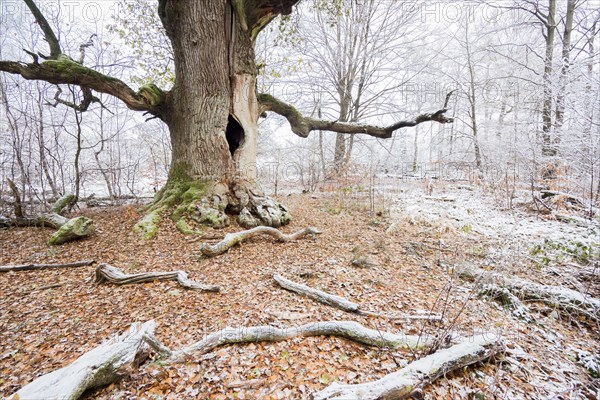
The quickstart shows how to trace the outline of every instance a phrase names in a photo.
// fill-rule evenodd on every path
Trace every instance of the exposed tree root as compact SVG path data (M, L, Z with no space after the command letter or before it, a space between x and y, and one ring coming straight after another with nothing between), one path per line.
M345 311L355 313L359 311L359 305L344 298L339 296L330 294L310 287L303 284L297 283L287 279L275 273L272 278L283 288L288 290L308 297L321 303L335 307Z
M188 289L215 292L220 290L218 286L212 285L206 285L195 282L189 279L186 272L182 271L162 272L148 272L133 274L126 274L119 268L103 263L96 268L95 275L95 283L102 283L106 281L118 285L124 285L148 282L173 280L178 282L181 286Z
M154 332L155 326L155 321L149 321L143 324L136 323L124 334L106 342L79 357L76 361L65 367L42 376L25 386L11 396L9 400L27 400L48 399L56 400L78 399L86 390L110 384L126 373L128 368L144 360L147 356L147 347L143 337Z
M366 345L387 348L402 348L417 349L426 347L430 342L426 339L419 336L392 333L371 329L353 321L324 321L305 324L297 327L283 328L278 328L271 326L262 326L231 328L227 328L211 334L202 340L180 350L174 351L163 351L174 361L181 361L193 354L204 354L218 347L229 344L267 341L271 342L282 341L298 337L325 336L335 336L345 338Z
M479 268L468 266L461 266L456 269L460 276L471 280L476 280L481 283L494 284L500 287L508 289L513 295L522 300L530 300L539 301L567 312L586 317L596 322L600 322L600 300L583 294L577 291L566 288L556 286L544 285L521 278L512 278L496 272L488 271Z
M31 217L19 217L12 219L4 217L0 218L1 226L9 227L48 226L58 230L51 236L48 243L51 245L59 245L71 241L87 237L93 232L93 220L82 216L70 219L66 218L60 214L65 207L73 202L74 197L72 194L59 198L52 207L50 213L45 213Z
M308 235L314 235L322 233L322 232L312 227L308 227L288 235L283 233L277 229L270 227L260 226L248 230L226 234L225 238L220 242L213 245L207 243L203 243L200 248L201 253L208 257L212 257L224 253L237 244L254 236L263 235L267 235L273 237L280 242L286 242L296 240Z
M32 264L12 265L0 266L0 272L18 271L35 270L53 269L64 268L72 268L92 265L96 261L92 260L84 260L71 263L55 264Z
M405 367L378 380L366 383L353 385L345 385L334 383L320 392L313 394L313 400L380 400L403 399L419 393L424 387L447 373L490 358L503 350L502 338L483 335L468 337L462 342L449 348L440 350L434 353L411 363Z

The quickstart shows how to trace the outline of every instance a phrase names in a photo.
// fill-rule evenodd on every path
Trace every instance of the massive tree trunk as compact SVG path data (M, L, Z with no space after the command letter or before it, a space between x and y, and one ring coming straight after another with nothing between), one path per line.
M256 90L256 73L253 31L247 28L231 4L220 0L197 2L166 2L162 19L173 48L177 81L172 91L171 111L166 121L170 131L173 153L168 183L156 198L154 210L171 205L178 199L183 201L191 219L199 223L218 226L228 225L229 220L226 213L243 214L244 226L266 225L279 226L289 222L290 216L286 209L276 202L266 198L255 188L257 127L259 112ZM262 211L266 207L269 211L265 219ZM184 231L187 227L183 222L179 225ZM174 215L178 220L183 212Z

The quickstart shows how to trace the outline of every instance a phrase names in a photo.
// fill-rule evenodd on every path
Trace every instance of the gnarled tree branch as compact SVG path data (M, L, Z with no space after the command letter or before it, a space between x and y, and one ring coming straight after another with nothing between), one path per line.
M158 281L175 280L183 287L189 289L216 292L220 290L218 286L201 284L190 280L184 271L160 272L146 272L134 274L126 274L119 268L103 263L96 268L95 275L95 283L101 283L107 281L114 284L121 285Z
M85 66L62 53L59 41L48 22L33 0L24 0L44 34L46 40L50 47L50 57L37 53L47 61L40 63L34 52L24 50L34 58L33 63L26 63L14 61L0 61L0 70L9 73L19 75L28 80L39 80L57 84L73 84L81 87L84 94L83 104L77 105L55 98L56 102L65 104L80 111L85 111L91 102L95 102L99 100L91 94L91 90L111 95L118 98L125 103L128 108L138 111L145 111L153 114L166 121L168 114L169 93L164 92L156 87L143 86L137 93L120 80L101 73ZM89 41L80 46L80 60L83 61L85 48L91 46L92 35Z
M165 120L167 115L165 111L168 95L158 89L153 87L152 97L147 95L149 89L145 86L136 92L120 80L106 75L84 66L63 55L59 55L56 60L48 60L39 64L10 61L0 61L0 71L19 75L28 80L41 80L56 84L73 84L117 97L126 104L128 108L138 111L147 111ZM162 103L155 100L162 99Z
M254 236L261 235L267 235L273 237L278 241L285 242L296 240L308 235L314 235L319 234L322 232L313 227L308 227L288 235L283 233L275 228L264 226L259 226L248 230L227 234L223 240L213 245L206 243L202 244L200 250L204 256L211 257L224 253L232 247Z
M85 266L89 266L95 262L94 260L84 260L70 263L54 264L30 264L14 265L10 265L0 266L0 272L20 271L39 270L51 269L64 268L73 268Z
M277 328L273 326L256 326L233 328L229 327L213 333L201 340L183 349L169 352L173 361L180 361L192 354L204 354L216 348L227 344L259 342L265 341L274 342L287 340L297 337L330 336L340 337L370 346L375 346L395 349L400 348L417 349L426 347L429 343L427 339L419 336L400 334L371 329L353 321L324 321L305 324L297 327L283 328Z
M443 124L453 122L453 118L446 116L448 100L451 93L449 93L443 108L435 112L421 114L411 119L400 121L385 127L363 123L342 122L336 121L329 121L303 116L295 107L280 100L269 94L259 94L258 98L261 108L261 113L265 111L271 111L283 116L287 119L291 126L292 131L297 135L301 137L307 137L311 131L317 130L322 131L322 130L348 134L364 134L379 138L390 138L395 130L406 127L412 127L425 122L431 121Z

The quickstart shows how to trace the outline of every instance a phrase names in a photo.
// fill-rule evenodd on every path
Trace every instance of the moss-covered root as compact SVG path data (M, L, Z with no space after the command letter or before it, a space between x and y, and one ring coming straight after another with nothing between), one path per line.
M155 237L158 231L158 226L161 220L162 213L165 211L166 207L160 207L162 208L155 209L146 214L143 218L134 225L133 231L138 234L143 238L148 239Z
M93 233L94 229L92 219L81 216L71 219L64 224L53 234L49 240L49 245L59 245L71 241L87 237Z

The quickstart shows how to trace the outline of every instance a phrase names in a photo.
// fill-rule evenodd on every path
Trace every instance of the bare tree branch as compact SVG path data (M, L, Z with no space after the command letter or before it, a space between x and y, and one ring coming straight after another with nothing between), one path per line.
M152 85L144 86L137 92L120 80L106 75L86 67L61 54L56 60L49 60L39 64L10 61L0 61L0 70L19 75L28 80L40 80L58 84L72 84L114 96L123 101L130 109L138 111L147 111L164 119L168 114L165 109L169 94Z
M33 0L24 0L44 34L45 38L49 45L50 49L50 57L42 56L44 58L48 58L57 59L62 52L57 38L49 24L44 16L36 5Z
M448 102L452 92L450 92L446 97L444 108L432 113L427 113L421 114L411 119L399 121L386 127L363 123L328 121L304 116L294 107L268 94L258 94L258 100L261 106L261 113L265 111L272 111L285 117L290 124L293 132L297 135L303 137L307 137L311 131L318 130L323 130L349 134L364 134L379 138L390 138L395 130L406 127L412 127L424 122L432 121L443 124L448 123L452 123L454 119L446 116Z

